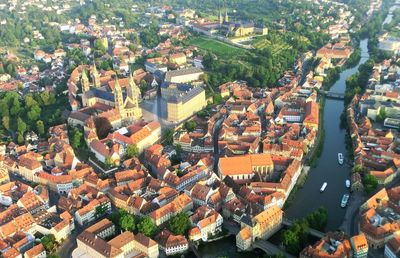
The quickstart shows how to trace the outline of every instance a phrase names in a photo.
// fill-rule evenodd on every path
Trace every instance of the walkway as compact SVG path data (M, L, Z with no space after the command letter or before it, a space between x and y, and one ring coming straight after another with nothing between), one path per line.
M327 97L325 98L338 99L343 100L345 96L345 94L343 93L341 93L329 91L320 90L319 93L324 95Z
M268 241L264 240L257 240L253 245L254 248L258 248L262 250L268 254L273 255L278 254L282 254L287 258L295 258L295 256L293 256L288 253L287 253L279 248L275 245Z
M358 233L358 229L357 229L359 218L359 208L361 205L365 200L364 194L359 192L354 192L354 193L350 195L350 198L348 206L343 221L342 225L338 228L347 234L352 236L353 235Z

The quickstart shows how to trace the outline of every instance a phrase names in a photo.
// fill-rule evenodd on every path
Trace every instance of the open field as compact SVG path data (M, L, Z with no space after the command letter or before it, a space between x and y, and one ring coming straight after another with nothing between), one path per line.
M201 36L199 37L194 37L190 39L189 44L194 45L201 49L209 51L221 58L229 58L236 57L242 55L247 54L248 51L231 45L217 40Z

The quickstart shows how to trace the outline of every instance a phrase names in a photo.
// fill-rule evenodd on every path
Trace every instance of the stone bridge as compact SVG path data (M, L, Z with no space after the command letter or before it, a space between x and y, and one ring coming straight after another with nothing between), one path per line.
M293 256L277 247L277 246L266 240L260 240L262 239L255 241L253 244L253 248L258 248L262 250L266 253L270 255L281 254L282 254L287 258L295 258L295 256Z
M340 93L328 91L324 91L322 90L318 92L323 95L324 95L328 98L335 99L343 100L345 96L345 94L344 93Z

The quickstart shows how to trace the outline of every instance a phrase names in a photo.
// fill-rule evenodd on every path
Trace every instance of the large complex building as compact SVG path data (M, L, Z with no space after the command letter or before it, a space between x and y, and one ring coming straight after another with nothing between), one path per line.
M142 111L139 105L140 88L136 85L131 73L128 79L116 79L114 82L110 81L107 85L101 86L99 81L99 76L95 67L92 72L93 84L90 84L86 71L82 72L81 82L82 90L82 102L83 106L93 106L98 103L113 107L118 111L122 119L127 119L134 120L140 118L142 115ZM123 86L125 89L123 92Z
M222 180L227 176L229 176L238 183L249 183L255 175L257 173L261 174L264 177L273 172L274 168L274 165L270 154L248 154L250 155L239 156L220 158L219 163L219 174Z
M161 89L161 94L163 99L164 109L167 113L166 116L167 120L174 123L178 123L183 121L202 109L207 105L204 88L200 85L196 86L187 84L169 84L169 85Z
M165 81L161 88L161 93L164 116L169 122L178 123L188 118L205 107L207 105L205 93L203 86L204 84L201 77L204 73L201 69L194 67L184 69L166 72Z

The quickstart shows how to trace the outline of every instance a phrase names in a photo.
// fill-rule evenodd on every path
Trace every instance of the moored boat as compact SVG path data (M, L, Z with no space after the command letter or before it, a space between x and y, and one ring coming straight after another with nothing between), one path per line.
M320 189L321 194L325 189L327 186L327 182L324 182L321 188Z
M338 153L338 161L341 166L344 162L344 158L342 153Z
M349 199L349 194L344 194L341 201L341 206L342 208L346 207L347 204Z

